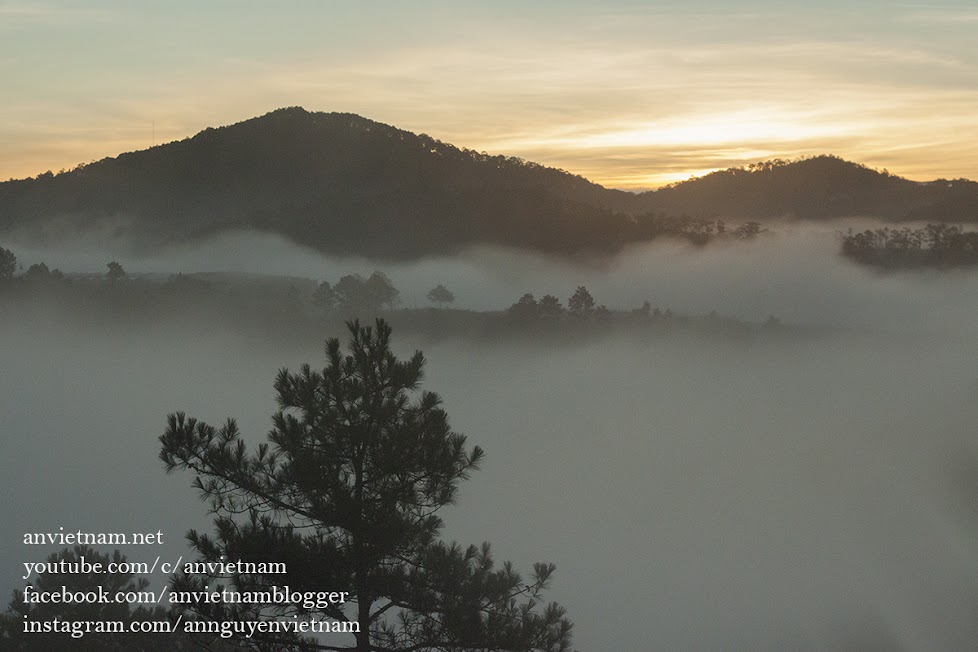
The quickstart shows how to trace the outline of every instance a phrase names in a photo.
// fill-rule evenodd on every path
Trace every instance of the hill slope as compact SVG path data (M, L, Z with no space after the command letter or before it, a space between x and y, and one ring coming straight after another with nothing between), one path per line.
M349 114L310 113L300 108L286 108L230 126L206 130L186 140L99 161L66 173L0 184L0 231L39 230L47 223L50 232L110 225L114 231L150 247L161 242L188 240L229 228L253 228L282 234L326 252L401 257L451 252L467 245L485 242L564 252L589 247L600 251L616 246L625 217L610 210L634 199L626 192L607 190L580 177L516 159L472 152Z
M941 180L925 183L911 181L830 156L820 156L793 162L775 161L721 171L638 195L635 210L731 219L762 220L787 217L813 220L857 216L874 217L889 221L978 221L978 183L965 180Z

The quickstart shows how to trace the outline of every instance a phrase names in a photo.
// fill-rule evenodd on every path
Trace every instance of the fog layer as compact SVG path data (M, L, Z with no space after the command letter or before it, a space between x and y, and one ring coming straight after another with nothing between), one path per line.
M573 265L510 252L474 251L457 260L432 260L404 266L325 260L281 242L244 237L211 243L212 251L178 252L164 260L120 259L130 273L238 270L328 278L385 269L409 307L437 282L446 284L466 307L503 308L524 292L566 296L581 283L610 308L634 307L644 299L679 312L725 314L758 321L773 313L789 323L847 327L816 335L764 336L733 341L717 336L606 337L575 346L536 342L481 344L457 340L423 344L429 363L425 387L441 393L453 426L489 453L482 470L461 487L459 505L444 512L448 536L467 542L493 541L496 556L527 570L534 561L554 561L558 567L550 597L567 606L581 650L716 649L970 649L978 643L978 431L978 367L978 276L969 273L879 276L835 259L833 233L793 233L738 246L694 249L669 245L639 249L603 265ZM206 526L205 506L196 500L187 474L165 475L157 456L165 414L179 409L214 423L235 415L251 441L263 439L274 407L272 383L277 367L322 362L321 340L252 340L207 324L177 330L162 322L151 332L77 328L6 313L0 320L0 413L8 452L1 463L7 497L0 510L8 534L0 558L5 592L18 585L20 564L48 554L19 545L23 531L164 529L175 556L187 552L180 539L187 528ZM26 264L36 255L67 271L104 271L105 252L62 262L53 253L13 249ZM396 348L405 355L421 344L394 332Z
M24 267L40 261L69 273L105 274L107 261L118 260L130 274L162 274L212 272L235 272L295 276L334 283L343 275L357 273L366 276L378 269L387 273L401 293L401 307L427 307L426 293L437 284L444 284L456 295L455 307L488 310L504 309L526 292L555 295L565 302L579 285L585 285L598 302L614 309L635 308L648 299L652 305L684 313L704 314L714 310L724 315L759 322L771 314L789 323L893 330L946 329L963 323L978 324L978 276L966 270L909 272L885 274L844 261L838 254L840 224L776 228L753 241L726 243L698 247L669 240L634 247L612 259L574 261L545 257L519 250L477 248L451 258L431 258L409 263L376 262L354 257L344 258L327 257L277 236L247 232L223 234L196 245L174 248L153 257L131 257L122 246L104 248L82 241L74 248L39 249L13 242L6 243Z

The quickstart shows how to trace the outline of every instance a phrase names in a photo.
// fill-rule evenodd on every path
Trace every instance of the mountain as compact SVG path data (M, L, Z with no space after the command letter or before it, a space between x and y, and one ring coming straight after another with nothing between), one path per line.
M226 127L207 129L189 139L99 161L64 173L0 184L0 230L61 233L68 229L105 229L150 248L164 242L185 241L227 229L248 228L278 233L326 252L397 258L451 252L476 243L493 243L565 252L586 248L605 251L617 246L626 217L614 211L635 198L628 193L605 189L580 177L515 158L483 155L350 114L308 112L300 108L288 108Z
M813 220L860 216L871 217L887 221L978 222L978 183L961 179L951 181L943 179L924 183L911 181L831 156L820 156L792 162L778 160L724 170L638 195L633 211L684 214L696 217L750 220L766 220L786 218Z
M151 250L165 244L190 241L229 229L252 229L280 234L328 253L389 258L413 258L433 254L450 254L474 244L508 245L562 254L614 252L624 245L675 229L661 215L727 220L820 219L858 215L891 220L978 221L978 184L966 180L915 183L830 156L787 163L779 161L726 170L639 195L604 188L579 176L512 157L484 155L350 114L308 112L295 106L225 127L207 129L188 139L105 159L65 172L0 183L0 233L40 239L69 238L80 232L124 238L138 248Z

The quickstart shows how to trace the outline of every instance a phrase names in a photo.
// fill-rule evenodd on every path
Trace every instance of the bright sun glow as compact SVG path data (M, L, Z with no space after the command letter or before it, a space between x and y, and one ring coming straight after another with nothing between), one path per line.
M701 177L723 168L711 168L713 169L690 170L671 172L666 172L634 179L634 183L630 183L629 186L640 186L652 188L688 180L692 178Z
M774 142L794 142L809 139L843 135L856 131L856 126L837 122L831 123L818 123L816 116L791 115L759 108L754 110L713 115L689 116L679 120L669 120L640 125L634 125L620 130L569 139L565 144L583 148L622 148L668 146L675 147L692 147Z

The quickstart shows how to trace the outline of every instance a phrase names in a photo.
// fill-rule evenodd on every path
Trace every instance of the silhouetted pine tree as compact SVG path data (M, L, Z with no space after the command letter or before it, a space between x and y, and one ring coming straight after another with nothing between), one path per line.
M275 414L268 442L249 453L232 419L219 429L177 413L169 416L160 454L167 470L187 469L197 474L194 483L211 501L216 530L213 536L190 531L187 538L203 560L285 561L288 575L237 574L227 579L240 590L260 590L287 583L293 591L352 591L351 603L324 606L198 605L193 608L201 618L246 619L297 614L359 623L361 631L329 644L310 639L240 640L241 646L274 644L275 649L386 650L499 650L553 652L569 650L572 625L555 602L540 609L539 598L555 568L550 564L535 564L532 578L527 582L507 563L496 569L488 545L464 547L438 540L442 522L437 511L454 501L458 485L481 461L482 449L465 447L465 437L451 430L437 394L419 391L425 360L419 351L408 361L399 361L390 350L390 326L378 319L375 329L352 321L347 355L336 338L326 343L326 367L319 372L304 364L297 374L281 369L274 385L280 410ZM176 576L173 591L201 587L208 578Z

